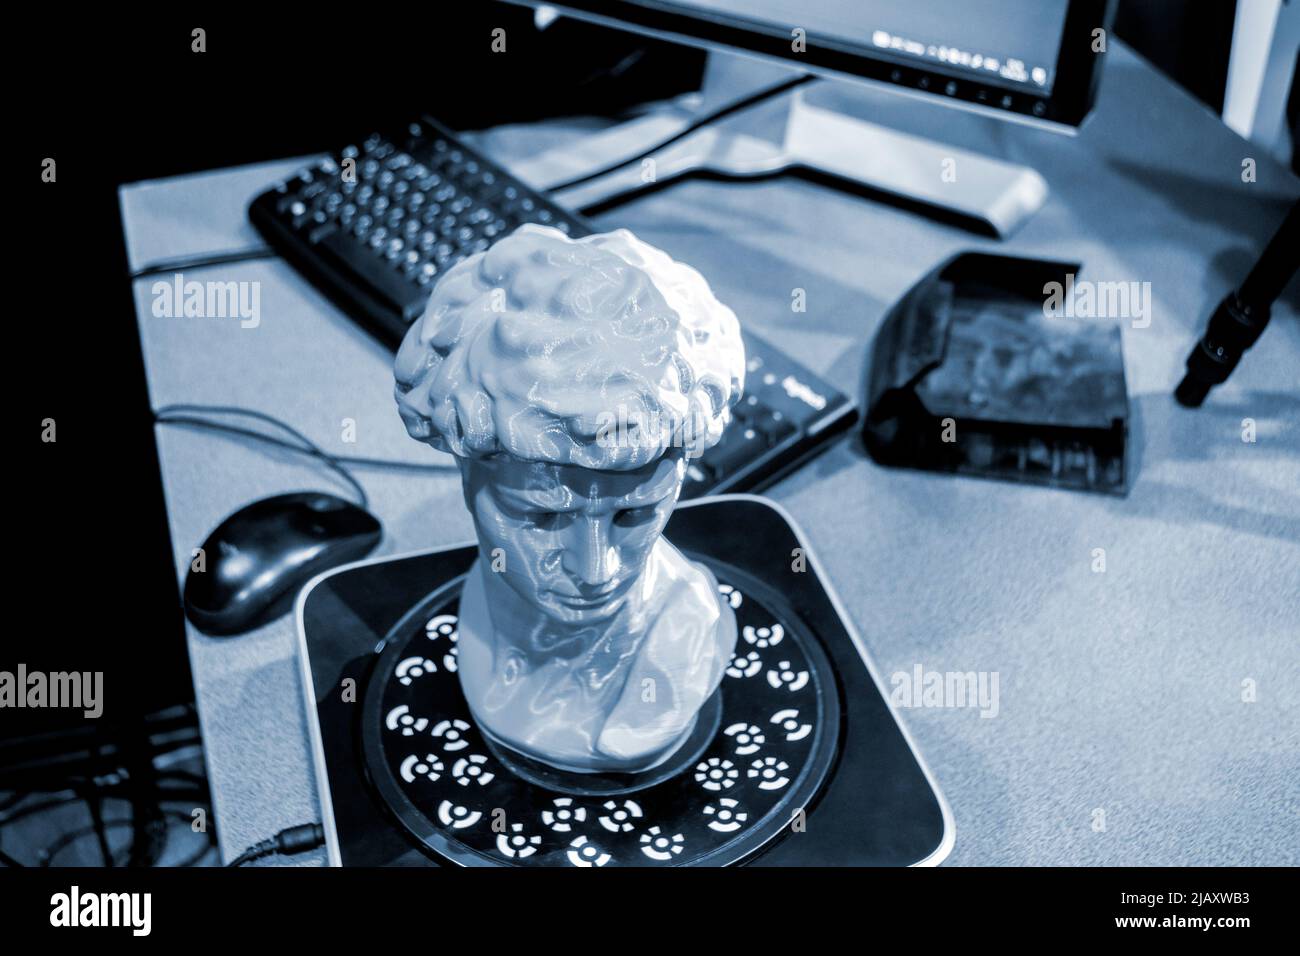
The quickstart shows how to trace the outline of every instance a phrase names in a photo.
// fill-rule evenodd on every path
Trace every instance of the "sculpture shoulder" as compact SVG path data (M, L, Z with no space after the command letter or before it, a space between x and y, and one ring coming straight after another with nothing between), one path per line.
M604 753L626 757L638 752L651 752L687 730L701 706L717 685L735 646L737 631L733 610L719 598L716 579L708 568L691 561L666 542L660 540L648 570L654 574L649 598L656 606L644 640L630 668L620 699L610 714L598 741Z

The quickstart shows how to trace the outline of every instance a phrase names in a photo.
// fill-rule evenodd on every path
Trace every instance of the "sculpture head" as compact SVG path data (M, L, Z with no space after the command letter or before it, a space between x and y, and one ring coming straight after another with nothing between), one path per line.
M410 435L456 456L484 561L495 565L517 596L562 625L592 624L615 613L632 589L678 498L688 461L718 441L743 384L744 358L737 318L715 298L701 275L623 230L573 241L555 229L526 225L485 252L461 261L436 285L423 317L409 329L395 363L396 397Z

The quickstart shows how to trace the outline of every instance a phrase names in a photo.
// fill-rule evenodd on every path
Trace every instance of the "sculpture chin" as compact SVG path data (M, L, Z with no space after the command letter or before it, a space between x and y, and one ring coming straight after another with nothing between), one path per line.
M643 772L665 761L692 734L700 708L717 687L736 644L737 629L733 610L718 597L716 580L707 568L690 561L662 538L655 545L643 571L628 587L628 596L611 612L585 620L562 635L552 635L555 615L496 599L488 593L503 585L481 560L468 573L460 604L459 675L464 696L480 727L499 744L560 770L584 773ZM529 649L542 642L555 649L545 655ZM538 642L538 630L547 631L546 641Z
M586 625L610 618L621 610L625 598L633 582L629 579L599 596L588 598L572 595L549 592L545 593L543 607L550 616L562 625Z

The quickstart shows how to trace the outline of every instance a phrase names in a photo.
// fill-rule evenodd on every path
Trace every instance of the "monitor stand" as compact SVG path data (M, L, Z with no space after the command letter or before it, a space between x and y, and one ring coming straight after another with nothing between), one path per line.
M890 198L922 212L1004 238L1014 232L1047 199L1047 184L1034 169L893 129L808 103L800 87L785 96L788 104L783 141L779 143L729 129L733 122L705 126L653 155L653 162L637 160L595 179L565 189L554 186L643 151L649 145L681 132L691 121L679 111L652 113L585 137L577 150L572 143L513 165L511 170L535 187L551 189L553 198L577 212L604 210L647 191L695 174L730 179L764 178L790 171L809 173L848 188ZM699 112L708 112L725 86L735 99L736 82L724 83L724 76L735 71L734 58L711 52ZM791 73L783 70L779 79L788 79Z

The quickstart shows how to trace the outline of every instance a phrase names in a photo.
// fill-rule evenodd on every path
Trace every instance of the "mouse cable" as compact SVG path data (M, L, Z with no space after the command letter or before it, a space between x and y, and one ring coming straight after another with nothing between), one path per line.
M325 843L323 826L317 822L286 828L280 831L273 837L250 846L226 866L238 867L255 860L275 854L284 855L292 855L304 853L319 847Z
M190 270L263 259L278 258L278 254L268 246L256 246L244 249L204 254L157 261L146 264L129 274L132 280L185 270Z
M691 135L702 128L788 91L817 80L815 74L800 74L773 86L763 89L696 118L678 132L630 157L614 162L596 171L584 174L567 181L546 186L542 191L549 193L560 192L600 178L614 171L647 158L667 147Z
M356 492L362 507L368 509L368 497L364 489L347 468L349 466L408 471L431 472L444 472L452 470L454 466L355 456L332 455L320 448L287 423L271 415L256 410L233 406L191 404L169 404L153 413L157 424L195 427L248 438L300 454L308 455L321 461L342 477ZM203 417L194 415L222 415L241 416L268 423L294 436L302 444L294 444L276 436Z
M360 507L369 509L368 495L360 483L344 465L290 425L270 415L250 409L244 409L232 406L203 406L176 404L165 406L153 413L157 424L174 425L185 425L240 435L269 443L316 458L340 476L356 493ZM285 431L302 443L297 445L264 433L187 414L195 411L207 414L240 415L268 423Z
M156 417L165 413L168 420L159 423L193 424L199 427L211 427L215 430L228 431L229 427L206 419L189 421L171 413L182 411L191 411L203 414L227 414L237 416L241 415L261 420L297 434L286 423L268 414L237 406L213 406L197 404L168 405L154 413ZM378 469L425 472L442 472L455 471L457 466L358 456L340 455L325 453L339 464ZM308 452L307 448L294 445L264 433L239 430L239 434L245 434L290 450Z

